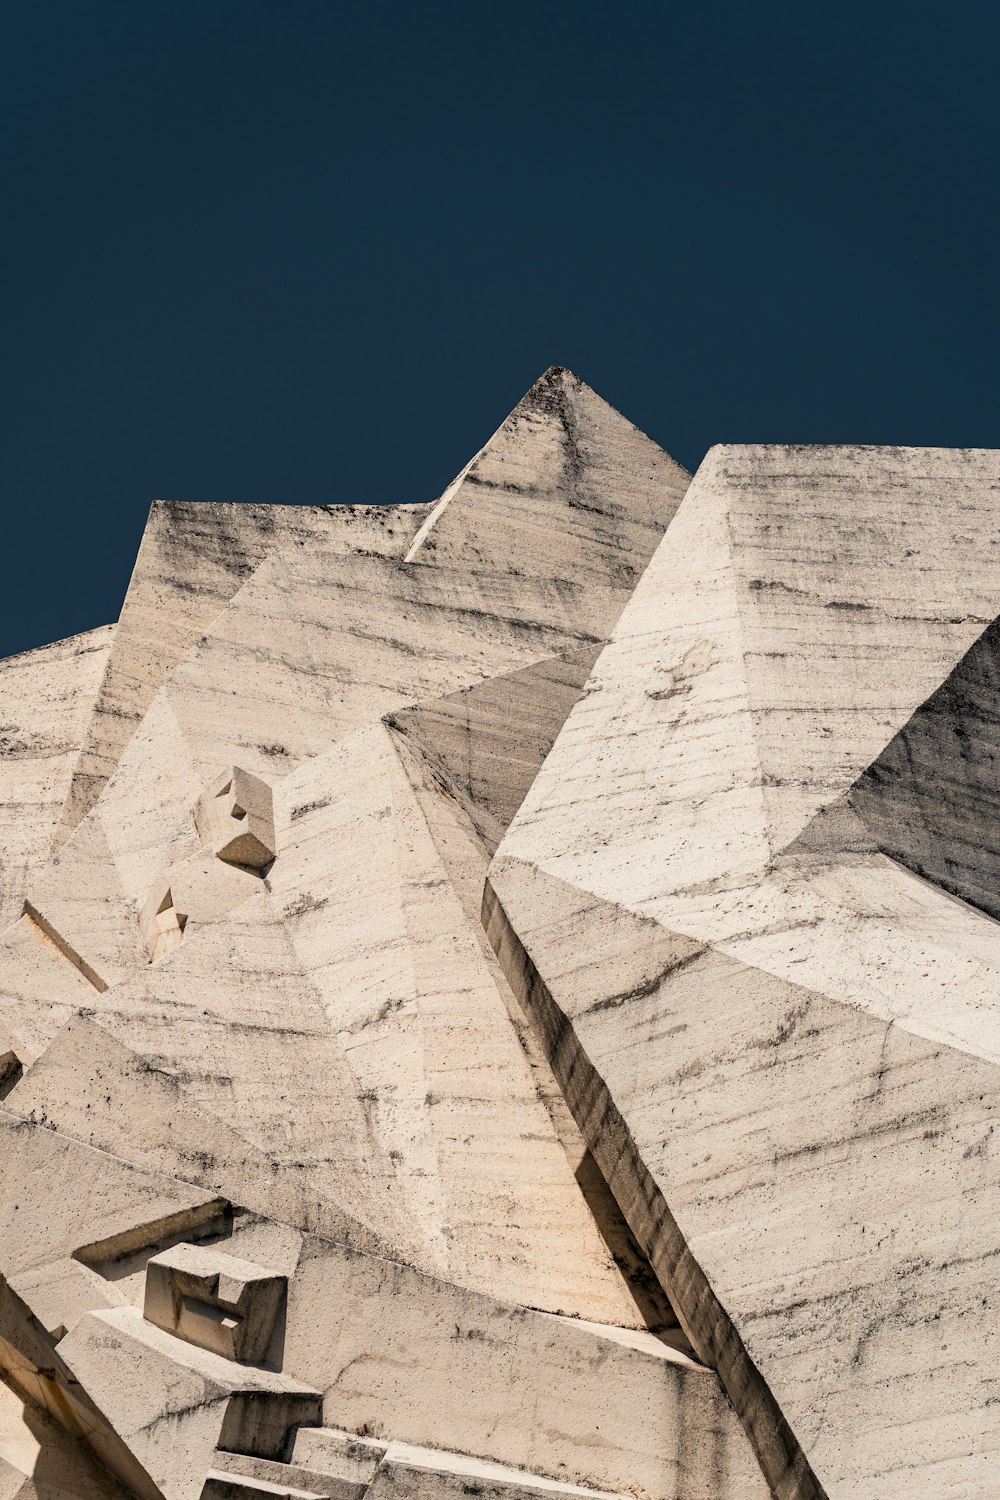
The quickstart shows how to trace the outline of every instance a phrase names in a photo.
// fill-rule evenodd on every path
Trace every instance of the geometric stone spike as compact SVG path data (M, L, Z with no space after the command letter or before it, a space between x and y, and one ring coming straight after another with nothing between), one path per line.
M226 769L209 786L194 806L193 815L202 843L224 862L257 870L272 862L276 853L271 787L260 778L234 765Z
M279 1272L230 1256L212 1247L181 1243L151 1258L146 1267L144 1314L146 1320L190 1343L241 1363L256 1363L265 1359L274 1328L287 1294L287 1277Z
M726 1059L676 1063L698 1021L652 1015L611 1083L596 1075L586 1047L628 1024L662 971L697 977L686 911L671 928L651 917L568 933L568 990L594 1000L586 1040L574 1045L575 1016L554 1020L563 1054L552 1065L481 933L477 912L488 855L520 826L565 724L604 722L604 685L588 677L681 504L690 476L566 369L548 370L434 508L156 506L47 864L39 856L13 884L17 935L0 948L0 1137L9 1137L0 1179L0 1371L82 1433L138 1500L217 1500L266 1493L304 1500L456 1500L471 1492L517 1500L564 1494L591 1500L763 1500L769 1485L716 1371L692 1356L627 1213L670 1227L655 1171L627 1174L651 1130L670 1167L687 1088L712 1086ZM633 755L645 710L682 719L712 664L696 638L584 751L555 800L568 827L591 778ZM14 707L0 737L17 809L39 795L49 836L69 775L48 762L81 739L63 723L21 770L41 691L0 695ZM663 755L631 764L619 826L636 836L615 860L629 874L659 851L685 864L702 789L696 785L677 837L645 838L668 804L648 775ZM741 1200L736 1213L725 1181L705 1241L790 1258L793 1246ZM855 759L826 756L819 807L846 790L885 742L881 721ZM630 1118L589 1152L569 1105L604 1100ZM896 729L973 639L959 624L922 671ZM55 1500L50 1473L10 1478L0 1410L0 1500ZM754 696L733 669L711 705L710 740L730 703ZM851 641L865 621L823 613L815 638ZM332 1422L306 1467L295 1456L297 1427ZM773 801L790 777L767 762L749 801ZM722 1141L697 1140L696 1181L713 1180ZM752 733L717 773L728 790L759 740ZM684 872L683 901L712 901L715 878ZM731 557L720 570L693 564L699 587L728 587ZM760 1273L766 1296L749 1307L760 1323L782 1290ZM758 915L734 900L725 908L739 937ZM972 1500L995 1500L948 1473L940 1486ZM802 1362L826 1372L826 1349L801 1340ZM572 897L587 860L554 873ZM731 636L754 654L758 635L740 628L738 600ZM651 650L674 589L653 602ZM791 1177L753 1162L752 1186ZM750 1044L739 1049L748 1073L770 1059ZM935 1415L947 1405L945 1384L920 1398ZM545 916L544 890L530 888L527 917ZM751 1105L768 1081L737 1078ZM791 840L817 809L783 819ZM823 1117L827 1099L811 1086L809 1115ZM818 1215L799 1208L792 1222L805 1235ZM678 1113L664 1126L659 1103L673 1093ZM761 999L750 993L741 1016L752 1025ZM749 1315L740 1321L741 1348L756 1336ZM769 922L763 936L776 948L786 931ZM605 830L582 851L602 860ZM711 1290L722 1273L702 1251ZM837 1424L815 1405L824 1438ZM864 1393L874 1426L886 1413Z

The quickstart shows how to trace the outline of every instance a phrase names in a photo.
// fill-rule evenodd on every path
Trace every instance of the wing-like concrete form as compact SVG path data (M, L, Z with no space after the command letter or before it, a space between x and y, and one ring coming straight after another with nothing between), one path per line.
M1000 932L994 921L999 680L992 666L999 592L996 453L891 449L715 448L704 463L492 863L483 910L504 969L536 1024L576 1120L700 1356L719 1370L776 1494L880 1497L992 1496L998 1473L995 1118L1000 1102Z

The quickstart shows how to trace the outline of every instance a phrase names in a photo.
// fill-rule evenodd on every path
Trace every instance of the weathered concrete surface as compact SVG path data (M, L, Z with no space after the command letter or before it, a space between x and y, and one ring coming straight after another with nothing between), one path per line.
M471 688L483 763L465 789L451 776L472 837L495 843L557 730L592 656L674 510L687 476L657 448L572 377L554 372L540 383L475 463L510 465L521 568L487 556L493 523L481 513L479 490L463 482L448 504L448 536L468 534L481 560L447 559L428 534L407 563L407 533L387 521L349 526L343 512L314 518L310 545L280 539L153 698L100 798L31 889L33 907L98 984L88 1007L122 1043L181 1081L185 1094L251 1148L278 1160L253 1203L270 1214L289 1212L289 1165L302 1183L301 1209L323 1205L319 1228L530 1305L619 1324L645 1319L577 1180L584 1153L567 1128L537 1052L527 1060L501 975L483 945L474 906L442 848L440 820L427 802L428 755L445 743L452 696ZM264 886L210 924L169 922L159 906L202 848L190 812L222 767L236 765L273 785L280 852ZM42 1020L18 995L7 1017L28 1063L36 1059ZM567 410L546 393L570 390L587 462L565 461ZM511 744L496 737L523 699L526 725L514 774L502 775ZM383 717L414 712L426 720L419 735L382 725ZM53 1009L47 1040L52 1041L67 1012ZM131 1153L124 1118L114 1150ZM171 931L151 933L159 916Z
M69 786L78 749L99 688L113 638L113 627L107 626L0 662L0 927L5 927L19 915L31 874L45 859Z
M994 1121L1000 1030L997 876L997 455L929 450L715 449L687 494L684 471L565 370L549 371L434 507L156 507L95 699L100 647L6 663L22 739L39 702L38 763L0 761L0 805L16 860L0 942L0 1368L23 1396L61 1419L143 1499L245 1491L382 1496L601 1492L641 1500L883 1500L992 1500L1000 1454L996 1382ZM246 1289L287 1283L287 1300L254 1325ZM17 826L44 763L45 791Z
M697 1350L720 1370L778 1495L883 1496L993 1495L1000 1448L994 1391L998 1333L992 1266L997 1252L993 1117L1000 1102L1000 951L995 923L878 852L903 855L915 821L926 851L912 861L940 883L969 777L988 783L993 748L979 718L978 739L957 727L985 654L968 652L1000 610L995 503L1000 467L997 454L932 450L721 448L710 453L494 859L483 911L507 972L546 1038L557 1076L610 1185L673 1299ZM941 760L940 801L921 829L916 790L873 804L864 776L902 734L921 746L904 774L926 780L935 754ZM973 772L956 765L948 746L962 736ZM950 680L949 727L940 733L944 703L932 695Z
M349 536L352 544L403 550L421 520L417 507L278 506L238 504L153 503L91 720L77 759L52 844L56 851L97 799L159 687L244 582L279 541L295 547L309 547L318 537Z
M217 1199L148 1174L44 1127L9 1119L6 1158L17 1181L46 1180L33 1217L7 1214L4 1275L21 1308L21 1333L0 1329L6 1366L22 1391L68 1420L139 1494L187 1497L218 1446L273 1459L288 1457L288 1424L324 1420L329 1424L523 1467L551 1479L668 1500L762 1497L765 1491L751 1452L713 1373L650 1334L538 1313L244 1213L231 1224ZM159 1249L185 1236L215 1236L213 1246L177 1248L166 1256L183 1264L288 1278L287 1315L265 1371L227 1361L149 1324L139 1309L151 1298L147 1279L164 1258ZM54 1207L75 1183L86 1201L63 1223ZM137 1480L137 1463L153 1489ZM82 1274L71 1285L69 1264Z
M601 1491L653 1500L763 1500L766 1484L716 1374L697 1361L571 1114L544 1052L483 934L478 909L489 862L689 483L685 472L567 371L551 370L434 508L154 507L49 860L28 875L23 916L0 936L0 1040L11 1193L30 1183L28 1212L6 1202L0 1244L18 1339L8 1373L82 1437L142 1496L200 1494L202 1484L330 1492L289 1456L282 1391L314 1391L311 1421L382 1435L376 1493ZM163 1266L204 1260L250 1264L240 1286L288 1281L287 1303L241 1365L240 1320L249 1316L231 1276L174 1275L167 1309L155 1289ZM224 829L210 828L217 790L256 777L254 798L235 795Z

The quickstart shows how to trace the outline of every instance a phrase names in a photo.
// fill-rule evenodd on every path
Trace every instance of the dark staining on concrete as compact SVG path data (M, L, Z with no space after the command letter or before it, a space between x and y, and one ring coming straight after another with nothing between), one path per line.
M330 806L330 797L324 797L293 807L290 814L291 821L295 821L314 812Z
M302 916L308 913L320 910L328 904L328 897L319 897L310 893L303 893L283 909L282 916L294 918Z
M607 996L593 1003L580 1013L581 1017L618 1008L632 1001L646 998L658 991L665 981L698 961L707 950L703 944L692 952L681 955L671 961L660 971L625 991Z
M778 1049L798 1033L800 1026L809 1013L812 1003L810 999L806 998L788 1010L770 1036L754 1038L749 1045L753 1048L763 1050ZM803 1038L820 1035L818 1028L811 1028L802 1033Z

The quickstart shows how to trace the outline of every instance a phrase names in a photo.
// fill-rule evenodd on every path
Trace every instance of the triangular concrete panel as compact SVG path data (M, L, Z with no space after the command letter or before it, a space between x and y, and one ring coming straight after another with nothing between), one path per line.
M390 715L387 722L418 750L446 790L459 801L491 856L520 806L566 718L583 689L600 649L593 645L562 656L548 658L513 673L491 677L483 683L436 700L418 704Z

